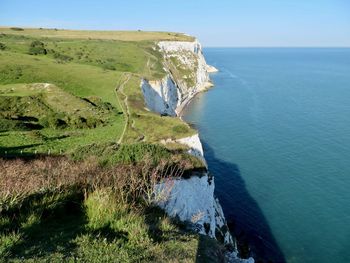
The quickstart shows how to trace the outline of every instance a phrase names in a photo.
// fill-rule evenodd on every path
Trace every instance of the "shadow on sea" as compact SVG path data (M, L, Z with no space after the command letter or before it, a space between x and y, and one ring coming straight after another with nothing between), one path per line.
M218 197L223 209L231 233L236 237L239 251L241 257L253 256L256 262L275 262L281 263L286 262L285 258L273 235L268 223L261 210L258 204L252 197L247 190L238 166L233 163L226 162L217 158L213 149L207 144L203 142L204 151L210 172L214 175L215 179L216 196Z

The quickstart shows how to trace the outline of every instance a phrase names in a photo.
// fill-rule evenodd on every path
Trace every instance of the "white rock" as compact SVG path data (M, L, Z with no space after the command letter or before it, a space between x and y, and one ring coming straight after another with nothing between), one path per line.
M204 234L209 236L215 238L216 222L216 216L219 214L217 210L219 205L214 198L214 180L205 173L201 177L197 176L193 176L188 179L175 179L156 185L155 191L157 196L165 196L159 193L168 193L167 198L163 198L157 204L166 211L169 216L173 217L177 217L182 221L191 222L198 233ZM232 242L232 239L226 241ZM219 219L224 221L224 218Z
M160 80L153 81L149 81L145 79L141 79L141 87L147 107L151 110L158 113L172 116L176 116L176 110L181 99L181 95L174 81L168 75Z
M179 139L176 140L176 142L180 143L189 147L188 153L202 160L205 164L206 166L206 162L204 156L202 145L198 134L196 134L192 136Z
M147 107L153 111L163 114L167 114L171 116L179 115L182 110L197 93L206 89L212 85L209 78L209 72L213 68L207 65L203 55L201 46L199 42L196 40L192 42L180 41L164 41L158 42L158 46L165 57L175 57L187 68L192 69L196 69L193 76L195 79L195 85L189 88L183 81L177 80L173 77L169 70L165 65L164 70L169 73L161 80L150 81L148 80L142 79L140 85L144 95ZM187 80L190 76L186 76Z
M207 65L207 70L209 73L213 73L218 72L218 69L213 66L209 65Z

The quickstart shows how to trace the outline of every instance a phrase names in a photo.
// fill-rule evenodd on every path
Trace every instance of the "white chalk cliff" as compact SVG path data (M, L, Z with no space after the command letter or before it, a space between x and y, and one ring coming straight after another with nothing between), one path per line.
M147 108L158 113L173 116L178 116L189 101L199 92L203 91L212 85L208 74L217 71L214 67L207 65L199 42L196 40L192 42L174 41L162 41L157 43L159 49L162 53L164 57L164 69L166 72L165 78L158 80L151 80L141 79L141 86ZM213 177L207 172L193 174L189 179L173 179L158 184L155 188L155 196L159 197L155 202L166 211L169 216L176 217L183 221L188 222L189 225L200 234L204 234L217 239L221 242L234 248L233 252L227 254L227 258L229 262L242 262L251 263L255 261L251 258L246 260L238 258L237 255L235 239L231 236L220 204L214 193L215 186ZM175 141L185 145L189 148L188 153L200 159L206 164L202 146L198 134L189 137L178 139Z
M149 109L159 113L174 116L178 115L186 104L199 92L206 89L212 85L209 78L209 71L212 72L216 70L214 67L207 65L203 55L201 46L199 42L196 40L192 42L172 41L164 41L158 42L158 47L163 54L164 58L164 68L167 74L162 80L149 80L143 79L141 82L141 86L145 99L146 104Z

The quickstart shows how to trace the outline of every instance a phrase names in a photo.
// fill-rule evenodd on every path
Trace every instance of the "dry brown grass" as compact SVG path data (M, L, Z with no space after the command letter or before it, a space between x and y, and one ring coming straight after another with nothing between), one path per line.
M39 37L60 38L77 39L102 39L111 40L134 41L142 41L146 40L153 41L169 40L174 41L192 41L195 39L182 33L166 32L144 31L108 31L86 30L47 29L29 28L23 28L23 31L17 31L12 29L8 27L0 27L0 33L13 34L30 36Z
M154 185L158 182L169 177L182 177L184 170L192 165L183 160L161 160L156 166L147 158L142 162L136 165L120 165L112 167L101 167L95 159L90 159L80 162L75 162L63 157L45 157L43 158L27 161L18 159L14 160L8 160L0 159L0 211L5 210L19 204L27 197L36 193L55 192L62 192L73 188L77 191L81 191L86 195L98 189L109 188L112 190L121 202L135 205L141 202L152 203Z

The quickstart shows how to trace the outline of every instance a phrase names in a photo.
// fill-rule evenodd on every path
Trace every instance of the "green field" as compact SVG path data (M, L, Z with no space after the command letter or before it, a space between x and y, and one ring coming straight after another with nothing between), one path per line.
M30 28L18 28L0 27L0 32L21 35L36 37L58 38L89 39L119 40L124 41L160 41L164 40L179 41L193 41L194 37L186 35L182 33L166 32L138 31L105 31L83 30L64 30L60 29Z
M140 141L157 142L163 139L184 137L195 133L190 127L177 118L163 117L150 112L145 109L142 93L139 86L141 78L154 79L162 78L165 74L163 67L163 55L155 49L155 40L192 40L193 38L180 34L156 32L123 32L79 31L44 29L20 29L0 28L0 41L2 49L0 53L0 109L4 108L9 102L9 96L15 97L11 101L29 101L42 96L42 92L32 93L29 87L36 85L49 85L60 90L61 101L56 101L55 110L50 109L55 115L71 119L79 119L96 121L97 125L69 125L53 126L47 125L39 129L17 129L24 124L19 123L23 118L36 116L27 116L25 112L33 113L33 109L22 103L22 111L9 112L6 116L0 114L0 123L4 126L1 130L0 143L0 155L8 155L42 153L58 154L74 151L77 147L94 143L116 142L121 143L132 143ZM103 115L99 113L90 114L87 118L83 116L84 103L92 105L90 99L97 101L102 105L109 104L113 109ZM51 101L58 96L51 92L45 94L45 101ZM14 84L22 85L17 87L15 92L5 92ZM93 111L97 109L86 108L86 111ZM64 112L70 108L70 113ZM17 127L11 131L10 127ZM12 119L11 114L17 117Z

